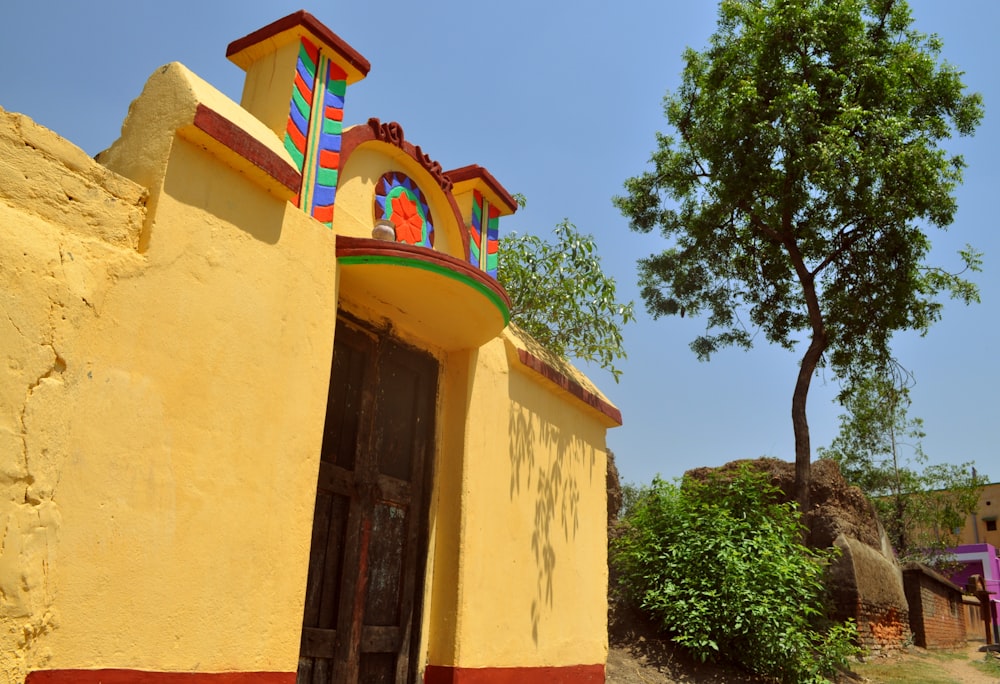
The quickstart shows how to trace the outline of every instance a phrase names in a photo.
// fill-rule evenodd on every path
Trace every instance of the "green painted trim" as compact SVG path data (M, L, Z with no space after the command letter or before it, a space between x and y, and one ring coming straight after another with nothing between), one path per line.
M309 119L311 111L311 106L302 96L297 87L293 87L292 92L292 102L296 107L301 116L307 120Z
M501 296L484 284L445 266L415 258L384 255L351 255L337 258L339 263L349 265L363 265L368 264L398 266L420 269L448 277L471 287L487 298L501 312L505 327L510 323L510 313Z
M290 136L286 133L284 141L284 146L292 158L297 170L301 173L303 169L304 158L295 145Z

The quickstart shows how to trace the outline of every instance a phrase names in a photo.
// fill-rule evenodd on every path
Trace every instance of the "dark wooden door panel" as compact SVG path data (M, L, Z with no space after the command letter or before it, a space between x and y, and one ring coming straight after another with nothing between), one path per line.
M337 634L335 630L329 630L313 628L304 628L301 643L300 657L328 658L333 658L335 654L336 638Z
M365 606L364 626L398 626L400 615L401 584L406 543L406 526L407 510L397 506L380 503L375 505L370 549L368 594Z
M349 497L319 490L317 495L313 527L311 559L307 583L304 626L331 629L336 628L336 612L340 599L340 590L343 567L342 561L346 532L346 525L350 503Z
M422 571L426 555L426 492L433 442L438 366L433 356L408 347L387 336L338 321L317 493L297 684L403 683L413 677L414 628L419 625L418 591L422 588Z

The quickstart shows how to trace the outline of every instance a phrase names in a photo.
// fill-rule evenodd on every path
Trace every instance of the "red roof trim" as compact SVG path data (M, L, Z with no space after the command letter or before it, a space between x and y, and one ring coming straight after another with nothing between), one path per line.
M503 187L487 169L476 164L472 164L445 172L445 174L454 183L476 179L482 179L490 188L490 189L502 199L513 214L518 208L518 204L511 194Z
M526 350L517 348L518 358L522 364L538 373L561 388L614 421L618 425L622 425L622 416L620 410L583 386L538 357Z
M297 169L254 137L225 117L206 106L198 103L193 122L194 126L237 154L293 192L298 194L301 183L301 176Z
M226 55L229 58L249 47L297 26L302 26L335 50L365 77L371 69L369 61L342 39L312 15L304 10L299 10L241 38L231 42L227 48Z
M507 292L498 282L484 272L463 260L448 254L423 247L394 242L384 242L372 239L338 235L336 242L336 254L338 258L354 256L368 256L375 255L387 257L400 257L417 261L422 261L446 269L471 280L492 292L503 301L508 310L512 304Z

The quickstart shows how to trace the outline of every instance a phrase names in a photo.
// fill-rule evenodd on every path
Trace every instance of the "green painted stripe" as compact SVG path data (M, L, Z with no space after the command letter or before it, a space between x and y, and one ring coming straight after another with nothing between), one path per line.
M316 173L316 184L328 187L335 187L337 183L338 173L338 169L333 169L319 168Z
M501 313L506 327L510 320L510 312L502 297L486 285L444 266L416 258L382 255L353 255L341 257L337 260L347 265L358 264L370 264L393 265L415 268L443 275L471 287L487 298Z
M315 78L316 70L316 64L314 63L304 45L305 44L300 43L299 57L305 65L307 70L313 78Z
M347 85L345 80L329 80L327 86L328 90L335 95L342 97L346 94L346 89Z
M307 120L310 118L310 105L303 97L297 87L293 87L292 92L292 102L296 107L300 114Z
M342 122L331 119L325 119L323 126L323 133L339 135L342 133Z
M284 146L292 158L299 172L302 173L303 163L303 156L299 150L296 147L290 136L286 135L284 142Z

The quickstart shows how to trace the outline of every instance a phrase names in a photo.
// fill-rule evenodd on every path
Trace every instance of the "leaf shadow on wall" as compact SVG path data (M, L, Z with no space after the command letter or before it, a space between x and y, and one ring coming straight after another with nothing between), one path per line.
M534 517L530 546L537 570L536 595L532 601L530 617L533 641L537 646L544 611L554 611L557 595L557 548L566 549L575 539L587 514L581 502L581 484L585 489L593 486L597 456L597 447L564 425L545 417L553 404L542 400L546 395L533 386L527 391L518 391L517 382L511 381L512 407L509 415L510 457L511 466L509 492L512 505L527 499L533 499ZM562 416L569 418L573 411L561 411ZM522 377L521 382L535 384ZM572 595L560 597L575 600Z

